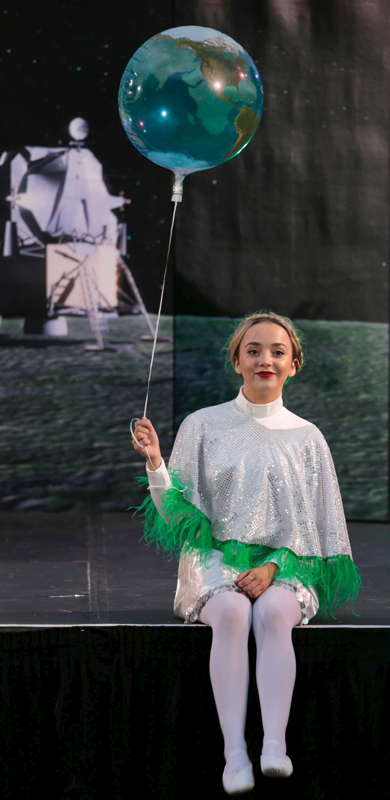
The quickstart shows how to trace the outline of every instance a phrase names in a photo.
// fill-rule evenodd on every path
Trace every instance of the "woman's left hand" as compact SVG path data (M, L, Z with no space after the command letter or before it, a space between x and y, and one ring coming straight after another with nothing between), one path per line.
M260 596L268 587L272 582L274 575L278 568L276 564L272 563L267 563L239 574L235 581L236 585L240 587L246 595L254 599Z

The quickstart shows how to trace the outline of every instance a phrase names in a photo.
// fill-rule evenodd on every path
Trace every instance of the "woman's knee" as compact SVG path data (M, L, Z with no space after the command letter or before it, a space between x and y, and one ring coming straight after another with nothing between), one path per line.
M214 632L222 630L230 633L231 635L238 632L248 634L251 625L252 607L250 600L244 594L231 591L226 591L214 595L208 600L203 609L200 616L201 621L212 626Z
M288 630L298 624L301 618L300 608L294 592L285 589L281 586L270 586L256 601L253 608L254 623L258 619L264 629L275 630Z

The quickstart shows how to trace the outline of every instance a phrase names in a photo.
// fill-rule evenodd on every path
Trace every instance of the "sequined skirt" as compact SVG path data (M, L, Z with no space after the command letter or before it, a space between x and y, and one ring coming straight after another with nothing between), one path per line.
M180 554L177 584L174 602L174 613L179 617L183 618L185 623L193 623L198 620L201 611L207 601L215 594L226 591L243 592L234 582L242 570L223 563L221 551L212 550L206 563L201 561L200 557L196 550ZM297 579L286 581L275 577L272 585L280 585L289 590L295 592L302 614L300 625L306 624L317 613L319 605L317 594L313 588L307 588Z

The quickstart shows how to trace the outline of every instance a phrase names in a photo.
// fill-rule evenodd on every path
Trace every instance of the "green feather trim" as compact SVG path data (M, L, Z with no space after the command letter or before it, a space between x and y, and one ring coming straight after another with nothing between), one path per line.
M195 548L199 549L206 559L210 552L214 548L211 524L205 514L185 499L183 486L176 473L170 472L172 488L166 490L162 497L161 515L157 510L150 495L146 497L142 504L135 508L135 513L140 512L144 515L144 531L143 538L146 543L155 544L159 548L171 554L179 554L183 549L188 550ZM137 482L148 487L148 477L137 477Z
M184 489L176 473L171 473L172 488L165 491L162 497L161 514L157 510L150 495L135 509L134 513L141 512L144 517L144 529L143 540L148 544L153 544L172 555L196 549L205 563L212 550L218 549L223 555L223 562L240 570L245 571L273 560L278 564L277 578L288 580L296 578L308 587L313 586L318 594L319 604L319 614L333 615L336 608L350 600L356 598L361 588L361 577L355 564L349 555L340 554L324 558L316 556L298 556L291 549L284 547L274 549L265 545L249 544L235 540L221 541L213 537L212 525L206 515L184 497ZM141 477L136 480L147 487L148 477Z

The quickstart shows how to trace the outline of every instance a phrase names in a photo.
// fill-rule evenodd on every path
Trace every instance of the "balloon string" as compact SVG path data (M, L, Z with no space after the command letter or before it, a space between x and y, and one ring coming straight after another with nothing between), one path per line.
M176 211L178 201L175 201L174 204L171 223L167 250L161 290L160 299L156 323L151 357L150 361L146 395L144 407L143 416L146 417L149 396L152 371L155 357L155 353L161 316L161 312L164 294L171 247ZM133 427L140 420L136 417L131 419L130 424L130 431L132 437L138 446L140 445L135 436ZM151 466L153 465L149 456L147 447L145 447L147 458Z
M162 305L164 294L171 246L174 226L177 204L177 200L174 204L171 223L169 238L164 271L158 313L157 318L154 338L151 358L147 385L147 389L143 414L145 418L148 404L151 379L152 370L154 362L155 353L161 314Z

